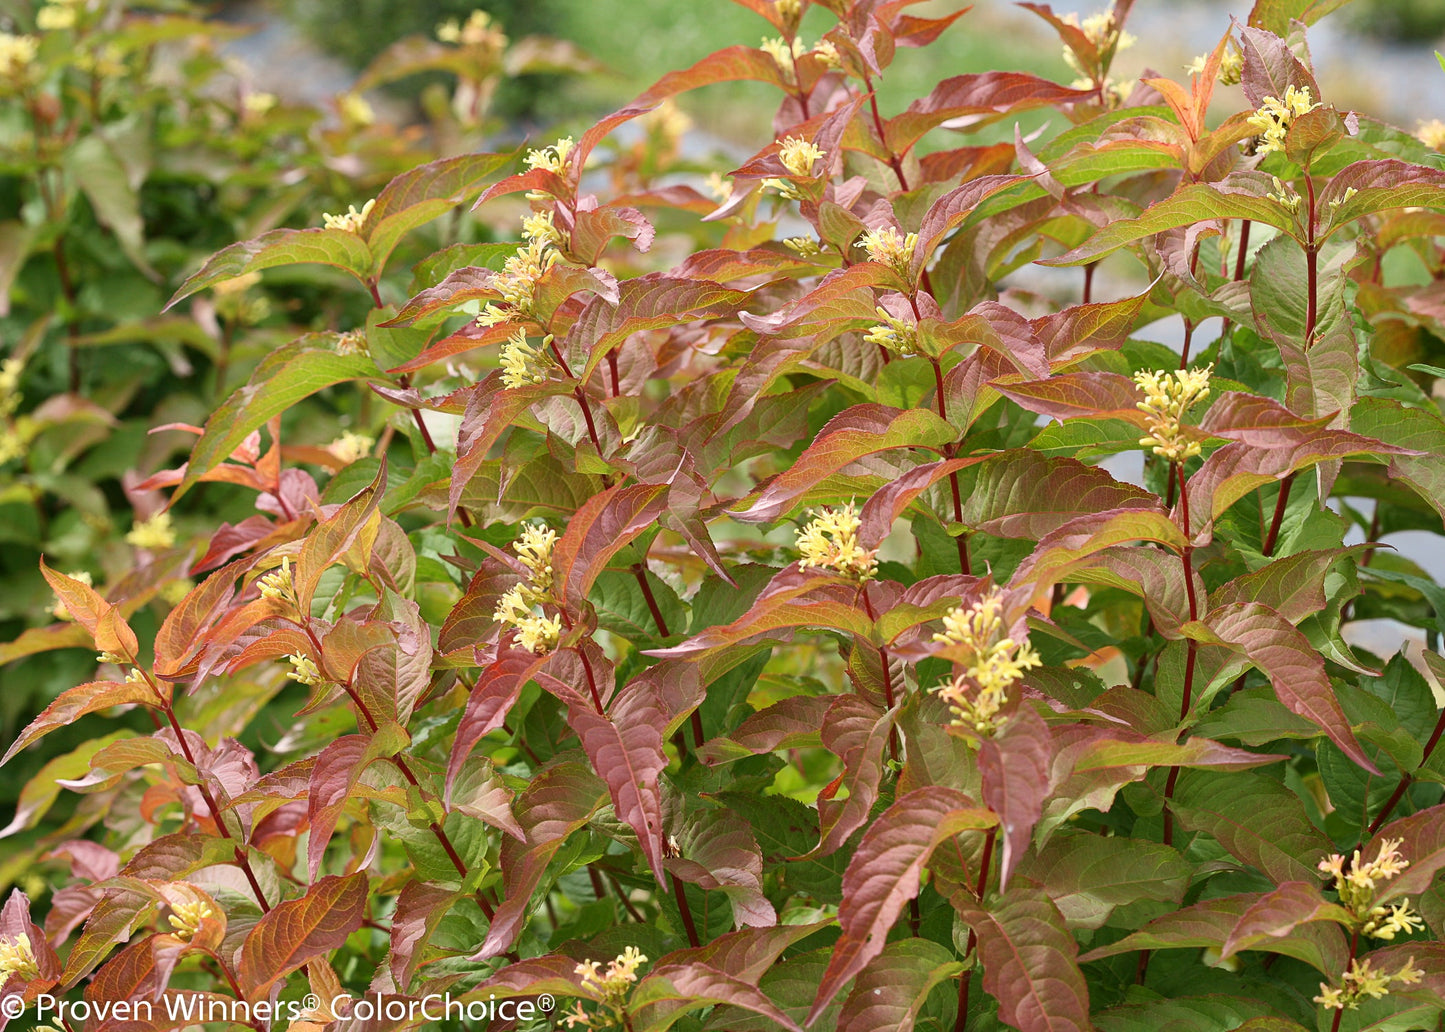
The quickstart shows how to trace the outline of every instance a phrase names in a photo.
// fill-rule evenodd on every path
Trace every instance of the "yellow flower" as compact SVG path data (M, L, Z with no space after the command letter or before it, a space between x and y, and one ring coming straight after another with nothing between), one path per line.
M338 110L345 122L349 125L360 128L364 128L374 124L376 117L374 109L364 97L354 93L347 93L340 96L337 101Z
M799 177L812 177L814 163L824 157L825 153L810 141L799 137L789 136L784 139L779 152L780 161L791 175Z
M706 180L706 187L712 195L721 201L726 202L731 198L733 191L733 181L723 177L719 172L710 172Z
M1181 370L1169 372L1142 371L1134 375L1135 384L1145 393L1146 400L1135 406L1145 413L1149 434L1139 440L1141 447L1152 447L1154 453L1175 463L1200 454L1199 442L1186 439L1181 424L1182 417L1193 404L1207 397L1211 365L1201 370Z
M1261 155L1283 150L1287 132L1294 119L1320 105L1313 102L1309 88L1289 85L1282 100L1269 95L1265 97L1260 108L1247 119L1248 124L1258 130L1258 141L1254 153Z
M470 46L486 45L499 50L507 44L507 36L492 26L491 17L486 11L478 9L473 11L464 25L458 23L457 19L449 19L436 27L436 37L440 42Z
M348 465L367 455L375 444L374 438L346 431L339 438L328 445L327 450L343 464Z
M549 210L530 213L522 219L522 236L528 241L540 241L545 245L560 246L564 243L563 233L554 224L554 212Z
M171 524L170 512L162 511L144 521L135 523L125 540L134 547L151 550L169 548L175 544L175 534Z
M781 37L763 38L759 47L771 57L781 70L790 75L794 73L796 59L802 56L808 49L801 39L795 37L790 44Z
M1357 1010L1361 1000L1365 998L1378 999L1388 995L1391 984L1397 982L1403 985L1415 984L1421 980L1422 972L1414 966L1413 956L1396 972L1389 974L1375 970L1369 957L1362 959L1352 959L1350 969L1342 975L1340 987L1331 987L1326 983L1320 983L1320 994L1312 1000L1329 1010Z
M1288 184L1284 183L1277 177L1271 177L1276 190L1267 194L1267 198L1274 201L1291 212L1297 212L1302 200L1298 193Z
M0 33L0 76L9 77L16 77L27 70L36 57L38 49L38 41L34 36Z
M522 536L511 546L529 573L532 587L538 592L545 593L549 591L553 582L552 555L558 537L555 531L541 524L525 524L522 529Z
M277 106L278 99L275 94L267 92L250 92L243 98L243 108L248 115L257 116L262 116Z
M1221 84L1228 86L1237 85L1242 81L1243 56L1241 51L1230 45L1221 57L1219 68L1219 80Z
M795 237L785 238L782 242L784 246L801 257L807 259L817 258L823 253L819 244L810 237Z
M489 303L477 319L478 324L488 326L509 321L518 315L525 316L531 315L537 282L560 257L559 253L551 248L546 240L535 238L530 240L504 263L503 269L493 280L493 286L512 310L501 309Z
M322 683L326 680L321 673L316 663L308 656L300 653L285 656L292 668L287 675L290 679L308 686L314 686Z
M202 899L190 902L175 903L171 907L172 912L168 920L176 938L188 941L199 931L205 921L217 916L215 909Z
M371 199L358 211L354 205L350 205L347 212L339 216L328 213L323 214L324 227L330 229L336 229L359 234L364 226L367 218L374 206L375 200Z
M944 631L933 635L933 641L961 648L965 655L958 661L965 669L951 680L932 689L954 710L954 723L971 727L980 734L994 734L1002 725L999 714L1008 701L1008 688L1024 676L1025 671L1041 665L1041 659L1028 641L1016 642L1006 635L1002 619L1002 595L995 589L988 596L966 608L955 608L943 617Z
M566 160L576 145L570 136L558 140L555 144L539 149L530 149L525 159L529 169L543 169L563 176L566 171Z
M8 980L10 976L18 974L24 981L31 981L39 977L40 973L36 957L27 934L21 933L14 940L0 939L0 985Z
M295 603L296 599L294 583L288 556L283 556L279 568L262 576L258 582L261 597L272 600Z
M624 999L631 987L637 980L637 970L640 965L647 962L648 958L635 947L629 946L611 962L605 972L599 971L599 961L589 961L579 964L574 972L582 977L583 988L593 991L605 1001L615 1004Z
M1423 920L1411 908L1408 902L1401 902L1388 907L1382 906L1373 907L1369 912L1370 920L1365 923L1361 929L1363 933L1377 939L1392 940L1396 934L1402 933L1408 935L1425 927Z
M1427 146L1437 151L1445 150L1445 123L1438 119L1433 119L1428 123L1420 123L1416 134L1417 138Z
M1112 1L1107 9L1090 15L1080 22L1077 14L1066 14L1061 17L1061 21L1079 28L1094 47L1102 53L1122 51L1133 46L1137 41L1133 35L1120 30ZM1079 65L1077 57L1071 48L1066 45L1063 50L1064 60L1077 72L1085 74L1086 70Z
M1410 864L1398 852L1403 839L1386 839L1381 841L1375 860L1363 861L1360 850L1355 850L1347 871L1345 867L1345 858L1340 854L1332 854L1317 864L1317 869L1334 881L1333 888L1340 894L1342 905L1358 914L1362 914L1379 882L1389 881L1404 871Z
M909 233L905 236L890 226L877 230L869 231L859 240L870 260L890 267L901 276L907 277L913 258L918 238L916 233Z
M66 607L64 602L57 599L50 611L58 620L69 622L75 619ZM82 570L67 573L66 576L87 586L93 586L93 579L89 571Z
M842 65L841 56L835 44L827 40L822 40L813 48L812 52L826 69L840 69Z
M17 358L8 358L0 362L0 418L7 418L15 412L23 398L19 390L20 375L23 369L23 361Z
M865 342L879 345L890 351L903 355L913 355L918 353L916 326L903 319L894 316L879 306L876 311L885 323L871 327L864 337Z
M812 518L797 534L796 545L802 557L799 561L800 568L814 567L832 570L861 582L871 579L876 574L876 550L864 550L858 545L857 536L861 523L853 504L835 509L826 508L818 512L810 511Z
M194 582L188 578L179 578L166 581L159 590L158 594L161 599L171 605L177 605L195 586Z
M519 327L503 344L500 351L503 386L509 390L529 385L544 383L548 378L548 357L544 350L545 345L536 347L529 344L525 330ZM544 341L550 341L551 334Z
M42 7L36 14L36 26L43 31L53 31L73 28L77 21L78 13L73 7L60 4L53 4Z

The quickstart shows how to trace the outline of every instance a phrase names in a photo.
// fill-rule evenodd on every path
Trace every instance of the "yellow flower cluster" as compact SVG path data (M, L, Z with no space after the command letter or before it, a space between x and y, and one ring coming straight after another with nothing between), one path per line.
M8 980L10 976L18 974L23 980L30 981L38 978L40 973L37 960L28 935L21 932L14 940L0 939L0 985Z
M1310 88L1289 85L1282 100L1271 96L1266 96L1261 107L1247 119L1248 124L1258 130L1258 142L1255 149L1255 154L1264 155L1276 151L1283 151L1287 132L1294 119L1320 105L1312 101Z
M533 212L523 218L522 227L522 236L529 241L539 241L548 246L562 246L565 242L563 234L555 225L553 210Z
M348 465L357 461L368 454L376 442L372 437L345 431L340 437L327 446L327 450L342 464Z
M307 686L315 686L327 680L322 674L317 665L309 656L300 653L285 656L292 668L287 675L290 679Z
M885 323L876 325L869 329L864 338L866 342L879 345L892 352L907 356L918 353L916 326L901 318L894 316L880 306L875 310Z
M814 54L826 68L833 69L841 67L841 57L836 47L831 41L823 40L810 49L801 39L796 37L789 43L781 37L763 38L758 48L769 55L783 72L790 76L796 76L796 61L808 53Z
M575 147L572 137L564 137L552 145L539 149L530 149L525 160L529 170L542 169L558 175L565 175L567 158Z
M17 77L27 70L36 57L38 49L38 41L34 36L0 33L0 77Z
M1409 958L1403 967L1392 974L1376 971L1368 957L1362 960L1352 958L1350 969L1343 974L1340 987L1332 987L1324 983L1320 984L1321 993L1312 1000L1329 1010L1357 1010L1361 1000L1365 998L1377 999L1387 996L1392 982L1406 985L1418 983L1422 977L1422 972L1414 966L1413 957Z
M577 965L574 972L582 978L582 989L593 994L597 1001L605 1005L612 1013L605 1015L594 1015L587 1012L579 1001L573 1010L562 1016L569 1029L579 1025L585 1028L597 1029L611 1027L621 1023L623 1005L632 987L637 981L637 969L649 959L635 947L630 946L610 962L606 971L601 970L599 961L588 961Z
M134 524L132 529L127 535L125 540L134 547L151 550L168 548L174 545L176 539L169 511L161 511L148 519Z
M350 205L347 212L341 215L333 215L329 213L323 213L324 228L341 230L359 235L367 218L374 206L375 200L371 199L358 211L354 205Z
M507 36L493 25L490 14L483 10L478 9L473 11L464 24L459 23L456 19L449 19L436 27L436 38L443 43L500 50L504 48L508 41Z
M345 123L349 126L357 128L365 128L374 124L376 117L375 111L371 104L363 97L354 93L347 93L339 96L336 101L338 111Z
M293 605L297 605L294 582L290 565L289 556L283 556L280 567L262 576L258 582L259 591L262 598L289 603Z
M36 26L43 31L54 31L70 29L76 25L79 13L78 9L80 0L52 0L36 12Z
M200 930L206 920L217 916L214 908L204 900L172 904L169 920L176 938L188 941Z
M1137 40L1132 34L1121 32L1112 1L1106 9L1088 16L1080 22L1077 14L1066 14L1061 17L1061 21L1079 28L1090 42L1101 53L1116 52L1131 48ZM1080 75L1089 74L1088 70L1081 67L1077 57L1069 46L1063 48L1063 59Z
M810 178L814 176L813 165L825 156L825 152L810 141L800 137L788 136L783 141L778 152L779 160L790 175L802 178ZM762 181L762 187L776 189L783 197L793 200L801 200L804 196L792 182L775 178L767 178Z
M995 589L986 597L966 608L955 608L943 617L944 631L933 635L933 640L951 646L962 646L966 655L959 660L965 669L950 681L933 689L954 711L954 724L971 727L980 734L991 735L1004 725L999 716L1008 699L1008 689L1030 669L1041 665L1040 658L1027 639L1017 643L1007 635L1002 619L1002 595Z
M809 511L813 518L797 533L796 545L802 557L798 566L803 569L814 567L832 570L861 582L871 579L876 573L876 550L865 550L858 544L857 535L861 522L853 505L849 504L836 509L826 508L819 512Z
M1148 435L1140 439L1139 445L1152 448L1154 453L1175 463L1200 454L1199 442L1185 438L1181 424L1182 418L1192 405L1208 396L1211 365L1201 370L1181 370L1169 372L1141 371L1133 376L1137 386L1144 392L1146 400L1136 406L1145 413L1148 425Z
M559 640L562 628L560 616L550 617L537 610L552 598L553 572L551 563L557 535L554 530L538 524L523 525L521 537L513 543L513 550L528 573L528 579L509 588L500 598L494 612L494 620L517 629L519 645L535 654L541 654L554 650Z
M539 238L530 240L505 262L502 271L493 279L493 285L509 308L505 310L489 302L477 319L479 325L492 326L532 314L537 283L545 273L560 257L560 253L552 248L545 240Z
M1242 80L1243 54L1231 44L1221 56L1218 68L1218 81L1225 86L1238 84ZM1203 75L1209 55L1199 55L1185 69L1189 75Z
M274 93L266 92L249 92L242 101L244 112L248 115L259 117L264 115L277 106L279 100Z
M871 261L886 265L902 276L906 278L913 259L918 237L916 233L901 234L890 226L866 233L860 241Z
M1427 123L1421 122L1415 136L1426 146L1438 151L1445 150L1445 123L1438 119L1434 119Z
M1272 177L1275 190L1267 194L1267 198L1279 204L1291 212L1297 212L1301 203L1302 199L1292 186L1283 182L1277 177Z
M549 359L544 347L552 340L552 335L547 335L542 345L532 346L528 342L525 330L519 326L502 346L500 352L503 386L509 389L546 382L548 378Z
M820 257L823 252L819 243L810 237L804 236L785 238L782 242L785 247L803 259L812 259Z

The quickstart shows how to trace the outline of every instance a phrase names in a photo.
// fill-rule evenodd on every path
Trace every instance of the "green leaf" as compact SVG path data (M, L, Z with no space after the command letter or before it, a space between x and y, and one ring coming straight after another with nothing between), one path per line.
M92 205L97 221L112 231L126 256L138 269L150 276L156 275L145 258L144 226L140 211L138 183L133 183L111 145L99 133L82 137L69 152L66 159L69 171Z
M441 159L410 170L394 178L377 197L363 228L363 237L370 250L371 260L366 270L373 280L379 278L393 249L404 234L440 216L457 205L465 203L480 190L481 184L499 169L513 160L516 154L479 153Z
M964 965L954 959L950 952L937 944L923 939L907 939L890 944L859 973L838 1017L836 1028L841 1032L872 1032L887 1028L893 1032L910 1032L933 987L960 974Z
M1310 821L1299 798L1278 781L1258 773L1221 773L1191 769L1180 774L1172 807L1181 825L1188 830L1208 832L1239 861L1254 866L1276 882L1317 880L1316 863L1332 850L1330 842Z
M1115 909L1146 900L1178 905L1190 880L1191 869L1174 847L1130 838L1060 833L1035 855L1027 857L1017 871L1018 876L1040 885L1050 895L1070 929L1096 929L1103 926Z
M309 335L273 351L258 365L247 384L228 397L207 421L202 435L195 445L183 479L172 498L174 502L206 474L228 458L248 435L301 400L327 387L343 382L379 377L379 371L368 356L339 353L331 347L322 346L316 337Z
M348 230L323 228L304 229L276 229L252 240L231 245L211 256L201 268L184 282L166 305L167 310L186 297L224 281L247 273L274 267L308 263L327 265L343 270L368 287L372 257L370 249L361 236Z

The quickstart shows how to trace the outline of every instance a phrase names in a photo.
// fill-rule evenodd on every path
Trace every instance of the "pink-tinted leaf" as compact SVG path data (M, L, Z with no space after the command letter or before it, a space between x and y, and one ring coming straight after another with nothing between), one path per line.
M566 529L554 548L552 563L559 599L565 604L575 604L586 597L597 577L616 553L653 525L665 509L668 487L665 483L613 487L589 499L568 522Z
M1147 900L1178 905L1189 884L1191 868L1173 847L1130 838L1062 833L1053 837L1039 852L1026 858L1017 870L1018 877L1040 885L1055 903L1070 928L1096 929L1104 925L1116 908Z
M446 779L448 800L465 762L478 741L487 734L502 726L507 714L525 686L552 657L535 655L525 650L513 649L505 652L481 672L470 694L454 738Z
M940 83L925 97L913 102L905 112L888 120L885 126L885 145L895 154L905 153L930 130L952 119L967 119L969 127L982 126L1015 112L1051 105L1065 105L1089 99L1091 95L1027 73L996 71L955 76Z
M569 384L556 380L509 389L504 388L500 373L493 373L472 389L468 397L466 410L458 427L456 458L449 488L449 506L451 512L455 512L467 487L488 456L488 452L497 441L514 423L520 415L542 400L571 391Z
M1286 883L1252 903L1230 932L1221 949L1221 958L1227 958L1243 950L1257 948L1257 944L1272 938L1281 938L1292 934L1299 925L1317 921L1333 921L1347 927L1352 920L1348 912L1338 905L1324 901L1319 881L1305 882L1294 881Z
M447 913L457 901L459 891L435 886L416 880L408 880L397 896L391 923L388 962L393 981L400 989L407 989L423 959L423 948Z
M877 800L883 771L884 756L892 731L894 718L891 713L882 713L858 695L835 696L822 725L822 744L843 761L845 771L820 793L817 801L820 829L820 843L808 856L817 857L827 856L841 847L852 834L867 822L873 803ZM840 786L846 786L849 796L841 801L832 798Z
M900 798L867 829L845 874L839 920L843 933L834 949L808 1019L810 1023L824 1010L843 985L883 951L886 934L908 901L918 893L921 873L934 849L961 831L991 827L997 819L991 812L977 808L962 792L942 787L920 788Z
M372 255L370 273L374 278L380 275L390 254L402 236L465 202L484 180L513 159L513 154L476 153L437 160L407 171L393 179L376 198L365 224L364 237Z
M891 943L859 973L838 1017L836 1026L839 1032L873 1032L880 1029L909 1032L934 986L959 974L963 966L950 952L936 943L923 939L908 939Z
M359 872L346 877L327 877L312 885L305 896L279 904L263 916L246 937L241 949L237 974L242 986L252 998L262 995L275 982L306 963L339 947L360 926L365 913L367 893L367 875Z
M965 183L941 197L930 207L919 228L910 271L913 276L918 276L931 260L937 247L950 232L965 222L982 203L1005 190L1026 181L1028 177L1013 175L989 175ZM949 79L938 88L947 87ZM898 118L909 117L906 112Z
M1379 773L1357 742L1325 671L1323 660L1303 634L1277 612L1257 603L1233 603L1216 607L1199 624L1186 624L1180 633L1207 643L1224 644L1243 654L1269 678L1281 703L1296 714L1316 723L1343 752L1372 774Z
M826 696L792 696L749 716L732 734L710 740L696 753L707 764L716 765L749 756L772 752L779 749L821 745L820 730L833 700Z
M1331 229L1368 215L1393 209L1418 207L1439 209L1445 199L1445 170L1394 159L1358 161L1337 172L1320 195L1321 210L1327 212Z
M777 923L777 914L762 892L763 860L756 841L749 827L721 809L691 813L675 835L680 855L666 858L665 863L668 871L683 881L705 889L721 891L731 902L736 926L769 927Z
M466 760L451 787L450 804L452 808L506 832L521 841L525 841L525 833L512 814L513 791L507 787L497 775L491 763L474 755Z
M937 448L955 439L958 431L928 409L901 410L874 403L865 403L846 410L829 421L811 444L787 471L770 482L747 508L734 513L736 518L751 522L772 522L790 510L811 487L855 461L881 451L914 446Z
M144 682L117 682L103 681L88 683L66 690L26 727L8 749L0 764L6 763L17 753L54 730L72 723L85 715L121 705L134 705L157 704L159 700L154 690Z
M328 265L341 269L365 284L373 263L370 249L362 235L341 229L276 229L252 240L230 245L209 258L202 268L187 279L167 303L167 310L186 297L216 284L251 272L279 266L312 263Z
M1240 30L1238 39L1244 60L1241 85L1250 103L1256 107L1261 107L1266 96L1283 99L1290 87L1308 89L1315 101L1322 100L1321 92L1314 78L1281 36L1256 26L1252 18L1251 25Z
M1078 517L1042 537L1033 553L1016 569L1012 582L1017 584L1029 581L1041 584L1055 584L1061 571L1078 561L1108 548L1143 541L1152 541L1181 553L1187 544L1181 532L1170 518L1158 510L1125 508Z
M735 313L751 297L747 292L725 287L701 275L678 277L656 273L621 281L615 305L597 297L586 304L568 334L568 362L582 381L587 382L597 367L631 335L646 330L666 328L688 322L721 317Z
M1136 404L1143 398L1133 380L1121 374L1092 370L1061 374L1040 380L1009 384L993 384L994 389L1013 400L1026 409L1061 421L1078 417L1119 419L1131 422L1143 429L1147 424Z
M1380 846L1385 840L1398 840L1401 854L1410 864L1403 874L1379 885L1374 903L1378 905L1427 891L1433 885L1436 873L1445 867L1445 805L1438 805L1391 822L1379 830L1362 848L1362 858L1373 860L1378 854Z
M376 760L395 755L409 742L409 737L400 725L384 725L371 735L347 735L332 741L317 758L308 796L308 819L310 826L307 850L308 875L314 882L336 824L361 775Z
M996 454L958 476L964 527L1003 537L1040 539L1078 516L1106 511L1156 508L1157 498L1142 488L1115 480L1107 471L1069 458L1045 456L1031 449L1016 449Z
M1100 351L1117 350L1133 330L1148 296L1147 292L1136 296L1109 302L1098 302L1071 306L1058 313L1033 320L1033 329L1044 346L1049 359L1054 363L1073 361Z
M638 251L647 252L655 235L655 229L642 213L634 208L612 205L602 207L578 211L571 239L571 252L587 265L595 264L611 240L616 237L632 240Z
M1028 847L1034 826L1041 815L1043 801L1049 792L1049 778L1053 749L1048 726L1031 706L1024 704L1010 717L995 737L981 739L978 762L982 780L982 801L998 815L1001 832L1000 888L1005 890L1010 876Z
M1342 558L1365 546L1357 546L1353 549L1327 549L1304 551L1275 560L1257 570L1239 577L1217 588L1209 597L1211 606L1257 602L1273 610L1290 623L1297 624L1306 617L1324 609L1327 604L1324 583L1329 570Z
M383 459L373 480L349 499L332 514L322 519L305 539L296 560L293 579L300 612L309 614L313 595L324 571L336 562L343 562L358 572L365 572L369 565L371 550L379 530L381 519L378 508L387 480L387 462Z
M661 964L642 980L633 991L630 1001L639 1013L634 1023L635 1032L660 1032L668 1027L680 1011L673 1005L684 1002L688 1009L710 1005L727 1004L760 1014L791 1032L802 1032L801 1028L754 985L704 964L695 962L681 965Z
M89 585L79 580L57 572L48 567L42 558L40 562L40 570L46 581L61 603L74 619L89 632L99 650L129 657L136 657L139 645L135 634L118 610Z
M983 905L965 897L955 896L954 903L964 920L970 924L978 935L978 952L983 965L983 988L999 1002L999 1018L1015 1028L1049 1032L1090 1032L1088 992L1077 958L1077 946L1057 907L1042 889L1019 881L1007 892Z

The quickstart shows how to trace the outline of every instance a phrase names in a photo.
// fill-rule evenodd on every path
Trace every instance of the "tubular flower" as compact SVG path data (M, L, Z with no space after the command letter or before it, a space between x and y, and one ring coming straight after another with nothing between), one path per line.
M367 201L359 211L353 205L349 206L348 211L340 215L333 215L329 213L323 213L324 228L341 230L355 234L359 234L365 224L366 219L374 206L376 200L372 199Z
M287 675L290 679L307 686L314 686L322 683L327 680L321 673L315 661L308 656L299 653L285 656L292 668Z
M523 386L547 382L548 357L542 347L534 347L528 344L525 330L519 327L502 346L500 353L503 385L508 389L515 389ZM551 341L551 334L545 340Z
M1041 659L1028 641L1016 642L1006 635L1002 619L1002 597L996 589L990 595L966 608L955 608L943 617L944 631L933 635L934 641L953 646L962 646L966 654L961 660L964 671L933 690L954 710L954 724L971 727L980 734L991 735L1003 725L998 715L1008 700L1007 690L1030 669L1041 665Z
M649 959L634 947L628 947L610 963L604 972L597 961L587 961L576 966L575 973L581 977L583 990L610 1013L589 1014L579 1001L572 1010L563 1016L569 1030L577 1025L593 1029L607 1028L626 1024L624 1006L631 988L637 981L637 968Z
M818 242L809 237L801 236L786 238L782 241L784 246L802 258L809 259L820 257L823 252Z
M1360 1001L1365 998L1378 999L1388 995L1390 987L1394 982L1404 985L1419 983L1423 973L1413 965L1413 956L1396 972L1389 974L1375 970L1368 956L1362 960L1352 959L1350 969L1342 975L1340 987L1332 987L1325 983L1320 984L1321 993L1312 1000L1325 1008L1335 1010L1358 1009Z
M1168 372L1140 371L1133 378L1147 399L1136 404L1147 416L1148 436L1140 438L1139 445L1152 448L1154 453L1175 463L1200 454L1199 442L1185 438L1181 425L1181 419L1193 404L1207 397L1211 365L1201 370L1183 370Z
M1300 196L1290 185L1283 182L1277 177L1271 177L1276 190L1267 194L1267 198L1279 204L1291 212L1297 212L1302 200Z
M28 935L21 932L15 939L0 939L0 986L12 976L18 974L24 981L32 981L40 976L39 966Z
M781 37L763 38L758 47L772 57L774 61L782 71L790 75L794 73L796 60L808 52L808 47L800 39L795 37L790 44Z
M216 916L216 911L204 899L190 902L184 902L172 905L169 920L176 938L188 941L200 930L205 921Z
M810 141L800 137L788 136L783 140L778 155L781 162L790 175L801 178L810 178L814 176L813 167L815 162L825 157L825 153ZM774 178L763 179L763 186L775 188L785 198L796 200L802 199L802 195L794 183Z
M549 210L532 213L524 217L522 224L522 236L529 241L541 241L544 245L560 247L564 242L562 232L554 225L554 212Z
M494 26L490 14L484 10L478 9L473 11L464 24L459 24L456 19L450 19L438 25L436 29L436 37L440 42L473 47L486 47L498 50L504 49L508 41L507 36Z
M1259 131L1259 141L1255 149L1256 154L1263 155L1284 149L1285 136L1294 119L1319 106L1312 99L1309 88L1289 85L1282 100L1271 96L1266 96L1261 107L1248 118L1247 123Z
M916 327L904 319L893 316L880 306L875 310L885 323L871 327L864 337L865 342L876 344L896 353L907 356L918 353Z
M507 259L502 270L493 280L493 285L511 311L488 304L477 320L479 324L488 326L512 320L516 315L531 315L537 282L561 256L542 239L532 239L512 257Z
M176 540L169 512L163 511L157 513L147 520L135 523L132 530L126 536L126 542L138 548L153 550L168 548L174 545Z
M525 160L529 169L542 169L558 175L565 175L567 158L575 148L575 141L570 136L559 139L555 144L538 149L529 149Z
M1410 865L1399 853L1400 839L1386 839L1381 841L1375 860L1363 861L1360 850L1356 849L1346 871L1345 858L1339 854L1332 854L1317 865L1319 871L1334 880L1333 888L1340 894L1341 902L1346 908L1362 914L1378 883L1392 880Z
M892 226L867 232L860 241L871 261L886 265L905 278L908 276L918 238L916 233L901 235Z
M853 504L834 509L827 508L816 512L810 510L811 519L797 534L796 545L803 558L799 559L799 568L815 567L830 569L861 582L871 579L876 573L876 550L864 550L858 545L857 536L861 523Z
M1445 123L1438 119L1434 119L1427 123L1421 122L1415 136L1426 146L1438 151L1445 150Z
M1241 52L1232 45L1227 47L1221 57L1217 72L1219 82L1224 85L1236 85L1241 81L1242 75L1243 57ZM1189 75L1203 75L1209 55L1198 55L1185 69Z
M375 110L365 98L355 93L346 93L337 98L337 108L344 121L350 126L357 128L365 128L374 124L376 120Z
M1137 40L1132 34L1121 32L1112 1L1107 9L1090 15L1080 22L1077 14L1065 14L1061 20L1080 29L1092 45L1101 53L1122 51L1133 46ZM1079 63L1078 58L1070 47L1064 46L1063 59L1079 74L1089 74Z
M41 8L36 14L36 26L43 31L55 31L73 28L77 22L78 12L71 4L62 2L49 4Z
M528 524L523 526L521 535L511 546L528 573L527 581L513 585L500 598L492 616L497 622L516 628L519 645L535 654L543 654L556 648L562 629L561 616L549 617L537 610L550 599L553 582L552 556L557 537L556 532L542 525Z
M262 576L258 582L259 591L262 598L296 604L297 598L288 556L283 556L280 567Z

